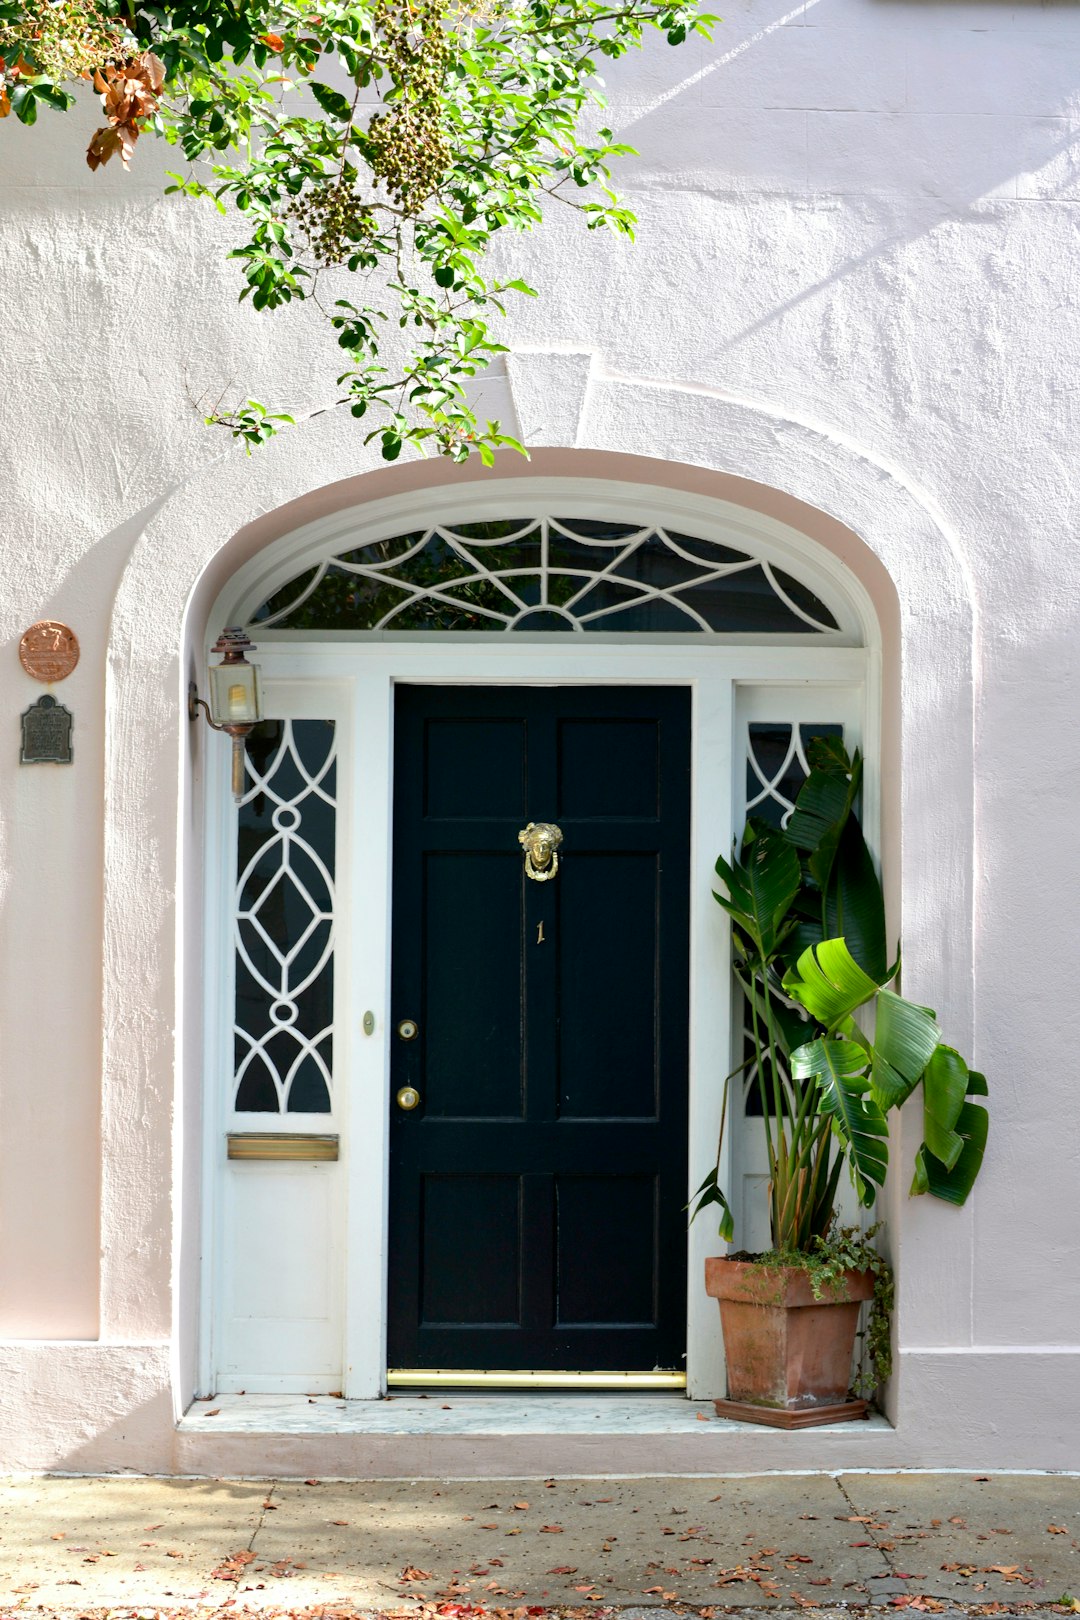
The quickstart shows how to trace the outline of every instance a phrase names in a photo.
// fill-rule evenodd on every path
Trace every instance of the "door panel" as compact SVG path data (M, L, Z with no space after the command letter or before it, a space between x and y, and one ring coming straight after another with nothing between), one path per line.
M660 992L658 969L659 874L657 857L652 853L585 852L565 861L559 879L557 919L559 1115L565 1118L656 1118L658 1094L656 1013ZM619 941L634 940L634 950L620 950Z
M404 688L397 693L395 733L393 1020L415 1019L418 1038L393 1043L392 1090L414 1085L422 1100L413 1112L391 1108L390 1366L418 1368L585 1370L681 1369L685 1343L689 754L689 692L683 688ZM527 880L517 834L528 820L557 820L564 833L558 874L545 883Z

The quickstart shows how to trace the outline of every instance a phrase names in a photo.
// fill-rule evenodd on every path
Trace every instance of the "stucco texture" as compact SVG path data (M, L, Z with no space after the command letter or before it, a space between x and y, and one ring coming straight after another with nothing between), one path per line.
M927 1000L991 1080L994 1135L978 1190L963 1213L906 1202L904 1180L920 1122L908 1120L887 1213L902 1236L899 1392L905 1466L918 1461L920 1431L945 1462L973 1412L993 1466L1064 1466L1077 1415L1080 1122L1074 1102L1077 684L1077 230L1080 213L1080 18L1072 7L965 0L736 0L709 45L651 46L611 72L612 127L640 150L618 177L641 222L636 245L592 235L560 208L535 237L498 244L495 261L539 287L505 322L511 357L483 386L485 409L562 456L550 466L731 492L744 479L747 501L796 500L865 550L865 572L890 575L901 641L894 764L907 992ZM249 460L202 425L198 403L232 388L304 414L328 401L334 346L303 310L260 317L238 302L229 222L160 193L170 156L142 141L131 173L86 171L82 154L94 107L73 114L0 129L0 324L6 343L0 660L8 742L0 752L0 1315L8 1389L47 1388L48 1419L5 1395L0 1467L168 1467L174 1414L193 1390L198 1098L192 1086L198 871L178 858L199 821L181 700L216 588L264 536L289 526L273 514L409 482L485 475L429 466L385 475L349 420L318 418ZM81 638L81 663L57 693L76 715L72 767L17 767L18 714L42 691L17 665L18 637L40 617L65 619Z

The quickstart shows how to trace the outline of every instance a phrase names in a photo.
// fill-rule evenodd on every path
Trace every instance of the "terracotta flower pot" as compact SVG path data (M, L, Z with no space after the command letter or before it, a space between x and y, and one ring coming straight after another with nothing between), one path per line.
M728 1399L715 1402L719 1414L791 1429L865 1416L867 1401L847 1399L860 1304L873 1295L873 1274L869 1271L846 1271L842 1288L826 1288L821 1299L815 1299L807 1272L799 1267L776 1267L715 1257L705 1261L706 1291L719 1302L727 1365Z

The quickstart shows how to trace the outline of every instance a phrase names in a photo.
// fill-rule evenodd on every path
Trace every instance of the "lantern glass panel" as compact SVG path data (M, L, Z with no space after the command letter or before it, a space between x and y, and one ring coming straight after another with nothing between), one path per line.
M257 667L245 663L211 665L209 670L210 706L214 722L219 725L253 725L261 719L261 700Z

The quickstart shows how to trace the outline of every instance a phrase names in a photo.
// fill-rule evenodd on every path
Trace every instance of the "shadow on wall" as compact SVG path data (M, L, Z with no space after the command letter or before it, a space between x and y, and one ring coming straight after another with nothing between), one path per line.
M983 219L993 204L1080 200L1080 33L1070 9L1017 11L1003 0L809 0L794 7L777 0L766 7L744 0L724 10L712 44L697 45L702 61L687 75L682 47L661 64L661 43L650 47L642 64L621 62L612 76L610 99L616 138L632 141L642 156L626 160L617 177L623 188L656 196L693 192L724 208L753 198L756 218L735 241L728 262L759 280L767 296L732 296L732 304L766 311L726 338L725 348L741 342L839 281L956 222ZM798 293L780 299L770 255L784 264L784 237L799 243ZM869 230L879 239L855 254L843 250ZM791 206L812 213L812 223L792 225ZM760 206L772 196L777 212Z

